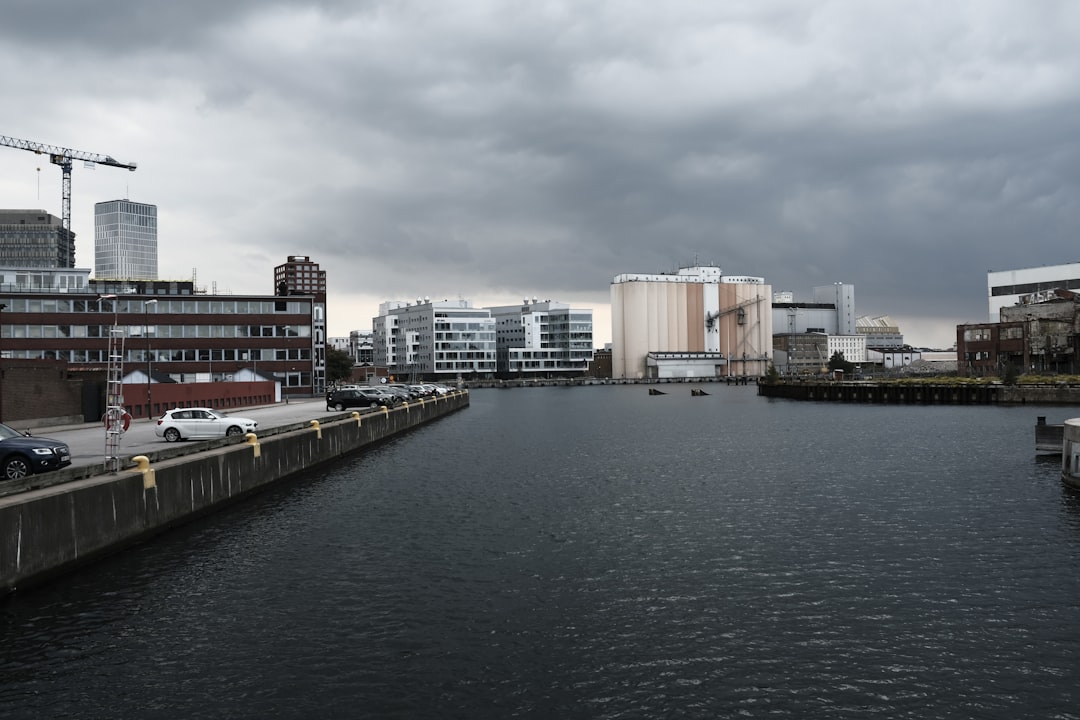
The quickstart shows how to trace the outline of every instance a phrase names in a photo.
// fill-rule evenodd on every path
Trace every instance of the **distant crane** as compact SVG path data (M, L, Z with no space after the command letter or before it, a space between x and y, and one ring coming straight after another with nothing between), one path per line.
M87 163L105 165L134 171L137 166L134 162L122 163L109 156L64 148L0 135L0 145L26 150L39 154L48 154L51 162L61 167L62 173L62 224L66 237L70 237L71 225L71 173L73 160L82 160Z

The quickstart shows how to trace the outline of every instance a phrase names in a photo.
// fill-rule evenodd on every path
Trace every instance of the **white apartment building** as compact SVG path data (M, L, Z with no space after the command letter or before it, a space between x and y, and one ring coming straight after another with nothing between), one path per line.
M987 275L989 322L1000 323L1000 312L1001 308L1022 304L1028 304L1049 298L1049 292L1059 288L1080 292L1080 263L1065 264L1003 271L989 271Z
M469 300L432 301L428 298L418 298L415 302L391 301L380 304L379 315L373 319L373 360L375 365L388 367L392 374L401 378L451 381L460 376L493 376L496 369L496 338L495 321L487 309L473 308Z
M854 363L862 363L867 362L867 356L866 335L829 335L827 345L828 358L832 358L837 352L842 353L845 360Z
M496 333L496 371L502 377L546 377L562 375L575 376L584 374L593 356L593 322L591 309L576 309L565 303L548 300L540 302L535 298L530 302L526 297L520 304L487 308L495 321Z
M611 285L612 329L612 374L614 378L676 377L725 375L763 375L767 370L772 344L771 288L759 277L724 275L718 266L696 266L661 274L624 274L616 276Z

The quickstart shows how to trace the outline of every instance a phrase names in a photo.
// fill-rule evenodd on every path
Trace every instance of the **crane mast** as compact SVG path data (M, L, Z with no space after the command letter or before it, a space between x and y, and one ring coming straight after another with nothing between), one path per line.
M71 227L71 182L72 160L80 160L89 163L121 168L133 171L138 167L134 162L127 163L119 162L110 156L65 148L0 135L0 145L48 155L51 163L60 166L62 173L62 224L66 237L70 237Z

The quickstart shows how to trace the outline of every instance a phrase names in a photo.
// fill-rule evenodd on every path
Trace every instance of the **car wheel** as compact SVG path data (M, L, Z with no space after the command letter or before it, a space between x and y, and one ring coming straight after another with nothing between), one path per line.
M25 457L17 455L8 458L3 465L3 479L8 480L19 480L31 474L31 469L29 463Z
M239 436L243 434L243 429L238 426L230 426L226 432L226 436L231 437Z
M175 442L181 439L181 435L176 428L168 428L163 433L164 437L167 442Z
M335 409L338 411L343 411L345 408L344 404L340 402L336 404Z
M370 408L374 410L379 408L379 403L374 401L373 400L370 404Z

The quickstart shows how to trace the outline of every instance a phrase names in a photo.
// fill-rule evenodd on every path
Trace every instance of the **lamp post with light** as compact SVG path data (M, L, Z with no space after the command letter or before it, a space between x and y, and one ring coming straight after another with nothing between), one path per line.
M147 419L152 421L154 416L152 408L152 349L148 329L147 314L148 306L155 305L155 315L158 299L149 299L144 302L144 338L146 345L147 379Z

